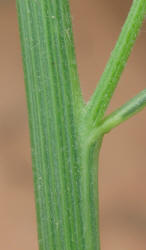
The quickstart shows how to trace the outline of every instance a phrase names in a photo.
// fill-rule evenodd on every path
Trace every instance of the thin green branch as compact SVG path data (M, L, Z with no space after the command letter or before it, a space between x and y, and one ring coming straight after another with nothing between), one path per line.
M110 130L116 127L133 116L139 112L145 107L146 107L146 89L145 89L133 98L132 99L117 110L111 114L106 117L102 122L100 126L99 124L99 129L103 135L104 134L110 132Z
M89 126L96 126L103 117L116 87L122 73L127 61L140 29L146 13L146 0L134 0L130 11L117 43L112 53L108 63L96 89L94 93L87 106L86 119L89 118Z
M146 107L146 89L143 90L143 91L138 94L133 98L121 107L106 117L98 124L97 128L93 130L88 142L93 143L99 136L103 136L106 133L110 132L111 130L119 125L133 116L139 112L144 108Z

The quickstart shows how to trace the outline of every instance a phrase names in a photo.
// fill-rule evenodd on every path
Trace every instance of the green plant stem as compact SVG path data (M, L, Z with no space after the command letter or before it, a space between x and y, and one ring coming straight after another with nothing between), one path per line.
M122 73L124 69L132 48L135 42L137 36L142 25L142 23L146 14L146 0L134 0L130 11L121 33L114 49L111 54L111 56L108 62L104 72L94 93L89 102L87 106L86 119L89 119L89 126L96 127L103 117L116 87Z
M100 244L99 235L100 237L99 228L99 209L98 186L98 163L100 150L104 134L109 132L113 128L117 126L131 117L142 110L146 105L146 90L143 90L131 100L114 112L101 121L96 128L90 131L86 130L81 133L88 135L88 140L85 145L85 139L83 141L82 155L81 182L81 188L83 216L84 220L83 226L85 237L85 250L92 249L96 249L94 250L100 249Z
M146 107L146 89L145 89L128 102L121 107L117 110L111 114L106 117L101 123L102 124L99 124L98 128L101 132L101 134L107 133L111 131L110 130L116 127L120 124L122 123L139 112L144 108Z
M99 204L98 183L98 174L99 156L102 140L102 136L97 137L99 138L96 137L96 143L92 140L85 143L85 140L83 140L85 144L82 149L82 153L81 182L81 200L82 204L83 222L83 228L85 241L84 246L84 250L92 249L95 250L99 250L100 248L100 240L99 219Z
M51 1L41 0L37 1L27 0L17 0L17 5L19 20L24 67L29 116L34 177L36 205L38 225L38 234L40 250L73 250L82 249L82 228L80 202L79 181L80 155L78 137L78 130L79 116L83 103L78 78L73 43L71 23L70 18L69 5L67 0L55 0Z
M115 48L112 53L104 72L94 93L90 100L86 106L83 115L83 124L81 127L83 137L82 144L81 180L82 210L83 208L84 221L83 225L85 237L85 250L100 250L99 235L99 217L98 186L98 165L95 160L96 151L99 155L103 134L105 133L99 133L98 126L102 120L109 103L125 66L140 29L146 13L146 0L134 0L130 11ZM128 116L130 117L130 112L133 112L133 110L129 110ZM119 123L123 121L124 120L120 120ZM126 114L124 119L126 118Z
M119 125L142 110L142 109L146 107L146 89L145 89L142 91L129 101L121 107L103 119L94 130L89 138L88 144L89 143L95 142L96 139L102 136L106 133L109 133L111 130Z

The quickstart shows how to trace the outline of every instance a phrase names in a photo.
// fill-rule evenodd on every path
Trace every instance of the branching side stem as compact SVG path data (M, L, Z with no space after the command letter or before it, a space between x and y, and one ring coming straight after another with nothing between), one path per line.
M134 44L143 22L144 18L146 14L146 0L134 0L128 16L115 47L111 54L110 58L107 64L104 72L93 95L90 100L88 104L86 110L87 108L86 119L90 119L90 126L95 127L103 118L106 110L122 73L125 67L132 48Z
M88 143L90 144L96 141L98 137L105 135L103 134L109 133L112 129L116 127L136 114L146 107L146 89L142 91L129 101L121 107L103 119L98 125L92 132L91 136L89 138Z

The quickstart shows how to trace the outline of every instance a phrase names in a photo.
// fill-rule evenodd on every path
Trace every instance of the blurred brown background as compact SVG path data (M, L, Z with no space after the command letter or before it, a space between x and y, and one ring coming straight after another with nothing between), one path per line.
M0 0L0 109L0 249L7 250L38 250L35 216L30 153L26 106L20 48L15 4L15 0ZM146 112L144 111L114 130L110 134L105 137L100 159L100 200L101 222L101 250L146 250L146 128ZM83 91L86 100L88 100L94 89L117 38L129 9L132 0L72 0L71 4L77 56L80 78ZM146 21L141 32L122 78L111 103L109 110L114 109L132 97L141 90L146 87Z

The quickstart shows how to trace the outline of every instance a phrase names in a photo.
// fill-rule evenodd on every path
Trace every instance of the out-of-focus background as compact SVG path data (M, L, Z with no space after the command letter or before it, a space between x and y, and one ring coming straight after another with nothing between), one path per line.
M29 139L27 117L25 94L20 49L16 11L15 4L15 0L0 0L0 249L7 250L38 250L37 243L37 239L33 190ZM99 177L100 193L101 250L146 250L146 111L142 112L127 122L115 129L109 135L105 136L100 159L100 173ZM71 5L79 74L84 95L87 101L94 90L108 58L118 36L131 4L133 0L72 0ZM142 28L141 32L115 94L113 98L108 112L119 106L146 87L146 22Z

